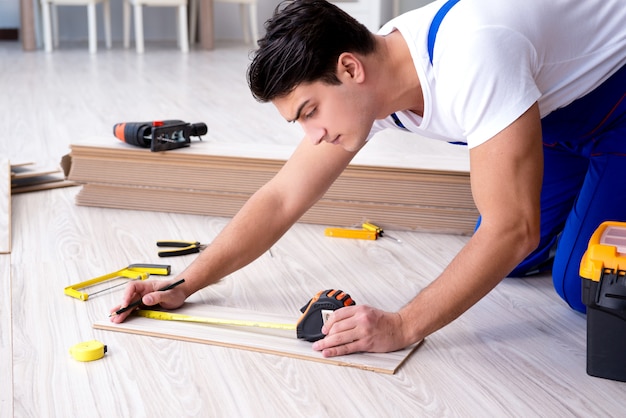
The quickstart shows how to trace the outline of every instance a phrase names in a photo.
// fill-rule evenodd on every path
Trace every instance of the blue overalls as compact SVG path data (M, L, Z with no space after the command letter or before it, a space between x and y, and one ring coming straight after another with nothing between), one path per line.
M553 283L558 294L575 310L585 312L585 306L582 301L579 271L580 262L592 233L605 220L626 221L626 65L593 91L565 107L552 112L541 120L542 128L544 159L544 172L541 196L541 239L538 248L534 251L509 274L513 277L526 276L552 268ZM444 16L459 0L449 0L438 12L432 22L428 36L428 49L431 65L437 30Z

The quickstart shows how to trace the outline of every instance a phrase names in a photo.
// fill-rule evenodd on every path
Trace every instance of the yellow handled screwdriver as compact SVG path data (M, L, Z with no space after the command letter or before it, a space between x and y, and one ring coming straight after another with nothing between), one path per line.
M395 237L385 234L384 230L378 226L373 224L369 222L366 222L362 224L362 228L365 230L375 232L378 236L382 237L386 237L394 240L399 243L403 242L401 240Z
M333 228L328 227L330 228L326 228L324 232L326 236L340 238L362 239L365 240L377 240L378 234L374 231L362 229L361 230L357 229Z

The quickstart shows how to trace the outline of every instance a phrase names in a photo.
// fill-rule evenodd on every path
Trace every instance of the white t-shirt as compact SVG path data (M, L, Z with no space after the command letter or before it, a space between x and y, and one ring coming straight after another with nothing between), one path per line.
M407 130L429 137L451 141L467 142L470 148L485 142L512 123L538 100L541 118L592 91L626 63L626 0L462 0L451 8L441 23L435 40L432 66L427 52L427 35L433 17L446 1L441 0L399 16L382 27L378 33L385 36L397 28L408 43L423 91L424 99L424 118L408 111L395 112ZM397 126L389 117L375 122L370 136L381 129Z

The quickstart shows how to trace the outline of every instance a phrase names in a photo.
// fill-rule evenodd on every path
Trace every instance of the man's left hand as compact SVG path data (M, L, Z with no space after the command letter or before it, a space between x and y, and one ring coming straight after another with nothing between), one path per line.
M389 352L404 348L407 344L404 338L402 330L402 318L400 314L387 312L364 305L344 307L333 312L321 330L327 336L313 344L313 349L321 352L325 358L359 352Z

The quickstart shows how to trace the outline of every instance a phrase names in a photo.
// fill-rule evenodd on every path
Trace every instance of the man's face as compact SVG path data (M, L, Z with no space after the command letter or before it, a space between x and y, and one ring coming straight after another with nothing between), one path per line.
M364 93L364 89L358 85L350 82L337 85L330 85L319 81L313 83L301 84L286 96L273 100L274 104L282 116L289 122L299 122L303 128L307 139L316 145L323 141L343 147L346 151L357 151L363 146L375 119L369 110L368 96Z

